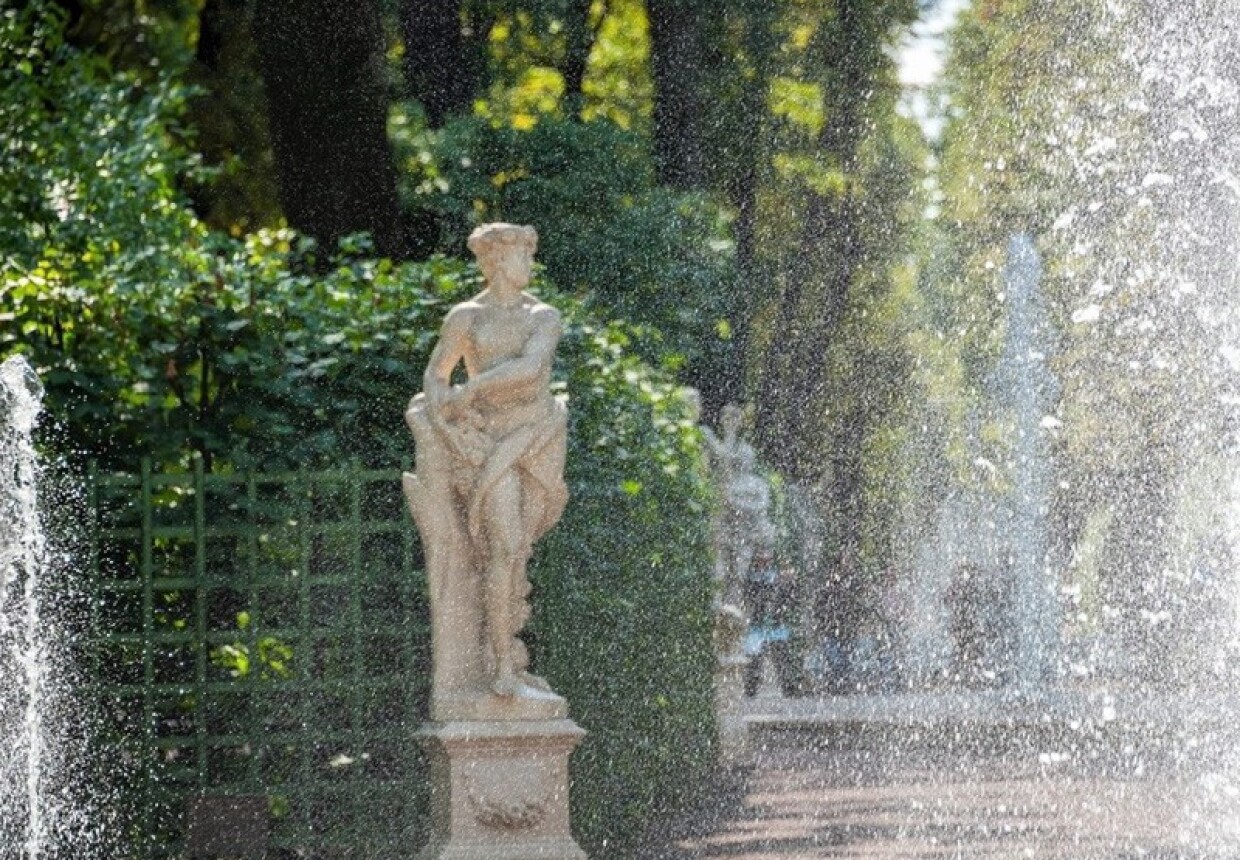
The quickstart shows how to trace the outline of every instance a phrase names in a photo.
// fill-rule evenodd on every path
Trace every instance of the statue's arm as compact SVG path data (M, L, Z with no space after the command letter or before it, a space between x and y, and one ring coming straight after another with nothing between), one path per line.
M519 355L471 378L465 385L466 397L501 397L507 391L535 386L544 386L549 383L556 347L561 335L561 324L559 312L549 306L544 306L535 312L536 325Z
M452 400L451 374L461 360L466 357L468 346L469 310L459 305L450 311L444 321L439 338L433 350L423 377L423 390L433 410Z
M710 428L703 424L699 426L706 444L709 455L713 458L720 458L723 453L723 444Z
M442 441L456 457L476 465L484 459L484 454L471 440L471 430L468 426L456 427L451 423L460 419L458 411L466 405L461 386L451 386L451 374L462 358L468 363L470 351L469 333L470 321L468 308L458 306L450 312L444 323L423 377L424 416ZM410 402L406 412L406 421L414 430L421 397L416 395Z

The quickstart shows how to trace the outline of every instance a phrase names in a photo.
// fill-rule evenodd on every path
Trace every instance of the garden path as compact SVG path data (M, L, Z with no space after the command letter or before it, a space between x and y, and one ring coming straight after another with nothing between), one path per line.
M1240 819L1240 799L1205 768L1187 769L1181 754L1140 751L1121 736L1101 745L1074 744L1061 733L1039 733L1034 726L991 725L988 730L917 730L910 723L832 722L779 715L782 705L758 700L752 713L751 738L756 749L751 767L736 770L720 781L709 801L649 840L640 860L770 860L936 858L967 860L1049 860L1235 860L1240 852L1219 848L1219 834L1208 834L1205 822Z

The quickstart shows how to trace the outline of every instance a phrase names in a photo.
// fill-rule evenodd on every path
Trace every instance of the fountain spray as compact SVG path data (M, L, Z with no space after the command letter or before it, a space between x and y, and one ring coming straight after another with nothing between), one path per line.
M36 375L23 358L14 356L0 365L0 845L19 845L22 860L39 860L48 835L41 795L45 741L41 703L47 679L47 656L42 642L38 579L46 548L37 508L38 465L31 437L40 413L43 389Z

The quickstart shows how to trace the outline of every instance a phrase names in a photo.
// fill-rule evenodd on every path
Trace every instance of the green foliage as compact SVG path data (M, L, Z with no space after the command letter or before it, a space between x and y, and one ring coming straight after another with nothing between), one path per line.
M164 368L140 342L168 342L165 331L178 323L187 293L205 283L199 248L209 237L178 198L175 181L193 168L193 160L172 141L185 93L170 85L109 76L103 63L68 46L62 38L63 19L39 3L0 18L0 271L0 350L7 352L20 345L37 360L53 393L52 406L84 435L73 441L100 450L117 425L124 425L150 400L141 392ZM133 368L126 363L132 354L148 360Z
M292 677L291 665L294 657L294 649L277 637L268 635L259 638L253 647L242 641L222 644L212 649L209 653L211 664L225 671L231 678L240 679L256 677L262 680L285 679ZM250 611L237 612L236 623L238 632L243 633L251 626L252 618Z
M585 120L605 118L625 129L647 129L652 103L651 82L648 67L648 25L644 5L638 0L593 0L537 0L522 4L484 1L478 4L483 17L493 19L487 37L493 77L486 93L476 103L477 113L498 124L507 124L522 130L530 130L542 116L579 112ZM565 92L564 67L573 52L583 52L585 64L581 98Z
M145 84L128 77L108 78L102 62L75 51L63 41L61 17L36 4L20 12L10 10L0 17L0 142L0 248L4 248L6 265L32 269L38 264L45 248L55 248L65 258L58 263L74 267L62 273L68 276L89 272L98 262L111 263L118 250L127 255L127 271L114 273L119 277L148 275L156 264L139 258L138 247L152 242L172 244L187 239L193 229L192 215L177 210L174 188L177 176L193 165L188 154L175 148L168 132L175 127L186 91L168 84Z
M450 254L461 253L469 230L485 220L503 220L537 225L540 235L540 258L550 279L563 289L584 297L603 315L653 326L665 337L661 343L644 345L647 359L669 351L691 365L700 364L718 347L720 321L727 321L732 301L726 219L708 198L673 193L656 185L644 139L604 121L581 123L547 116L525 131L475 118L458 120L439 132L426 132L407 122L397 122L407 208L433 212L441 228L440 249Z
M572 498L563 524L544 539L534 563L539 602L532 631L536 662L572 704L573 718L591 733L572 760L574 828L591 856L626 857L645 828L701 786L714 761L709 553L705 489L698 468L698 432L680 394L630 353L632 333L618 323L601 327L570 322L570 335L560 348L560 365L570 392L570 440L568 477Z
M48 407L75 455L98 458L105 469L131 469L140 457L151 457L158 471L188 471L197 453L212 471L280 471L336 465L345 454L385 468L407 460L413 448L399 421L448 307L481 286L474 268L445 257L401 265L371 258L366 240L352 239L327 264L314 244L287 230L260 231L240 239L208 230L192 215L176 186L194 161L173 142L184 94L158 80L142 84L109 75L103 65L63 44L60 20L37 3L28 12L0 16L0 106L5 122L0 131L0 354L27 353L45 381ZM555 374L571 403L569 484L575 503L542 548L531 573L541 594L530 643L548 677L568 695L590 735L576 760L575 816L580 836L602 856L615 856L676 798L702 781L712 746L706 510L695 428L673 381L636 357L660 351L641 330L618 322L601 324L586 305L542 285L537 289L564 311L566 327ZM490 172L444 167L452 182L472 182L494 213L550 225L548 265L576 290L589 278L576 269L599 262L573 244L590 238L599 259L621 270L607 281L631 308L660 295L660 279L690 289L678 265L699 273L720 262L701 231L689 249L669 224L702 223L703 211L653 190L644 171L635 180L611 165L617 153L628 153L630 170L639 163L638 143L605 127L546 123L524 138L469 122L459 127L487 165L516 150L529 178L492 185ZM285 643L259 639L254 646L224 645L211 654L216 669L237 678L280 677L298 656ZM603 178L595 184L581 163L563 177L570 190L541 205L535 187L551 192L550 176L585 156ZM622 225L591 221L590 194ZM638 260L631 242L643 243L658 265ZM553 202L569 214L552 219Z
M157 76L167 70L183 70L191 60L193 44L198 37L198 19L205 3L201 0L78 0L78 2L56 4L71 14L67 36L73 44L88 49L115 68L122 68L143 76Z
M638 0L610 0L605 5L606 12L598 26L583 87L585 100L581 117L586 120L606 119L624 129L642 132L647 131L652 107L653 93L649 67L649 24L643 3Z

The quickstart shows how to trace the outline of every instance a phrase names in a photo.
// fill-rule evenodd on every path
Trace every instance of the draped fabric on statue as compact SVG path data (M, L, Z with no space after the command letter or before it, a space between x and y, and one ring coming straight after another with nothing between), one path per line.
M535 423L521 425L496 442L476 478L470 496L468 519L469 534L476 541L484 538L484 512L487 495L501 478L512 470L516 471L521 482L523 531L531 546L558 521L567 503L568 491L562 476L566 450L567 408L559 401L549 398L538 406L543 414Z

